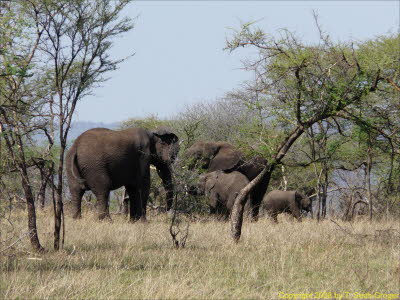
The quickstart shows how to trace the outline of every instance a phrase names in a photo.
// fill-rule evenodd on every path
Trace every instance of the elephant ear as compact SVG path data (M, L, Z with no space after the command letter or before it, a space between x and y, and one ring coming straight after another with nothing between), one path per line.
M301 209L302 207L301 201L302 199L301 195L298 191L294 191L294 200L298 207Z
M152 155L152 161L151 163L156 165L162 163L172 163L176 158L180 149L178 141L178 137L168 128L164 127L161 127L152 132L152 139L151 137L152 143L151 149Z
M216 183L218 179L218 172L212 172L204 175L205 185L205 196L208 197L210 196L211 191L215 186Z
M295 191L295 197L296 203L297 203L299 208L302 209L305 207L306 207L310 204L304 203L305 199L309 199L306 196L301 193L297 191Z
M239 164L241 160L241 153L234 149L233 146L224 143L219 146L217 151L215 155L212 159L208 171L211 172L218 170L222 170L227 171L231 170Z
M302 195L302 199L301 201L303 210L304 209L309 208L312 204L312 203L311 199L307 196L304 195L304 194L300 194Z
M152 133L159 138L164 142L168 144L177 143L179 139L172 131L170 128L166 127L160 127L155 130Z

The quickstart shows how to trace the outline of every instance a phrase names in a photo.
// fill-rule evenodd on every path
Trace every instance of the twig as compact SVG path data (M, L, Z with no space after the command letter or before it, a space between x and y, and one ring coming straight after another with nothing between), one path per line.
M28 232L26 233L21 236L13 243L7 247L0 251L0 253L2 253L11 248L25 237L26 237L26 236L31 234L31 232Z
M344 232L349 235L353 235L353 233L352 233L338 224L337 222L332 219L330 219L330 221L337 225L339 228L340 229Z
M337 189L333 189L326 192L327 193L333 192L336 191L341 190L341 188L335 188ZM309 196L309 198L311 198L315 196L317 196L318 193L316 193ZM322 194L322 192L319 193Z

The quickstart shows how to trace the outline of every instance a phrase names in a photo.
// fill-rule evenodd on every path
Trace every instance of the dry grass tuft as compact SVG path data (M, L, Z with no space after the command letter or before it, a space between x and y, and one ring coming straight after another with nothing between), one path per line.
M229 223L210 221L192 223L186 249L175 250L169 235L169 225L166 216L151 217L147 224L130 224L121 216L113 216L113 223L99 222L91 215L85 215L83 220L74 221L66 216L66 247L58 253L52 250L42 255L32 253L26 238L12 248L0 254L0 298L142 298L199 299L278 298L278 293L354 292L367 293L398 293L400 283L399 224L395 221L376 222L358 221L354 223L332 222L327 220L318 224L313 220L306 220L301 223L293 222L288 218L281 218L281 222L276 225L265 219L255 223L245 223L241 241L237 246L230 240ZM48 249L52 249L53 218L50 210L38 214L38 225L42 244ZM14 225L14 234L26 232L26 216L22 212L13 214L11 220ZM3 233L2 240L7 239L7 233Z

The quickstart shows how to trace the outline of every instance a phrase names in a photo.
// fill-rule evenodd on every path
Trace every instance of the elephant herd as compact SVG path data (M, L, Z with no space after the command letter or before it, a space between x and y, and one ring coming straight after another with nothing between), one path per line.
M134 128L118 131L102 128L91 129L81 134L75 141L67 153L66 162L66 168L74 218L81 218L81 203L84 192L89 190L93 192L97 199L99 219L110 218L109 211L109 195L111 191L124 186L128 195L130 221L146 220L146 209L150 188L150 164L155 167L166 192L166 206L169 211L172 206L174 190L172 176L172 166L179 152L179 139L171 130L163 127L153 131L141 128ZM223 218L228 218L236 197L240 191L244 187L260 173L268 162L263 157L254 157L249 160L245 160L243 154L227 142L206 142L200 141L195 143L183 153L183 160L191 170L201 170L197 186L188 188L190 193L206 195L211 214L216 214ZM261 180L247 197L245 209L253 221L258 219L260 207L272 217L276 223L278 213L286 212L291 213L296 219L301 220L301 210L311 211L311 199L296 191L274 191L266 193L268 184Z

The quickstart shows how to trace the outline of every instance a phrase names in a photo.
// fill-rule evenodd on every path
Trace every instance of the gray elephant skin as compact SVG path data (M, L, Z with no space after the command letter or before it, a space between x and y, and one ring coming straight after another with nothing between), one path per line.
M277 215L284 212L292 214L297 220L301 221L301 210L311 211L311 207L312 203L308 197L297 191L288 191L274 190L265 195L262 202L262 208L268 215L272 217L277 224Z
M245 187L249 182L246 176L237 171L226 173L223 171L215 171L201 175L199 179L199 186L200 194L204 194L207 199L211 214L215 214L224 219L228 219L236 198L241 189ZM250 194L247 197L246 204L249 203Z
M165 127L152 131L141 128L133 128L119 131L115 131L104 128L95 128L82 133L76 140L67 153L66 160L66 168L69 187L72 199L73 218L81 218L81 200L85 191L90 190L95 194L98 204L99 219L109 218L109 192L124 186L129 196L129 203L130 219L133 221L146 219L146 208L150 186L150 164L155 166L167 192L167 209L171 209L173 198L173 192L171 166L179 150L178 137Z
M184 159L188 162L189 169L197 168L212 172L219 170L227 172L237 171L246 176L249 181L253 180L263 169L266 166L267 162L263 157L255 157L248 161L245 160L244 155L231 144L224 142L210 142L198 141L185 151ZM260 206L262 200L267 188L267 179L264 179L252 189L250 200L251 216L253 220L257 220Z

